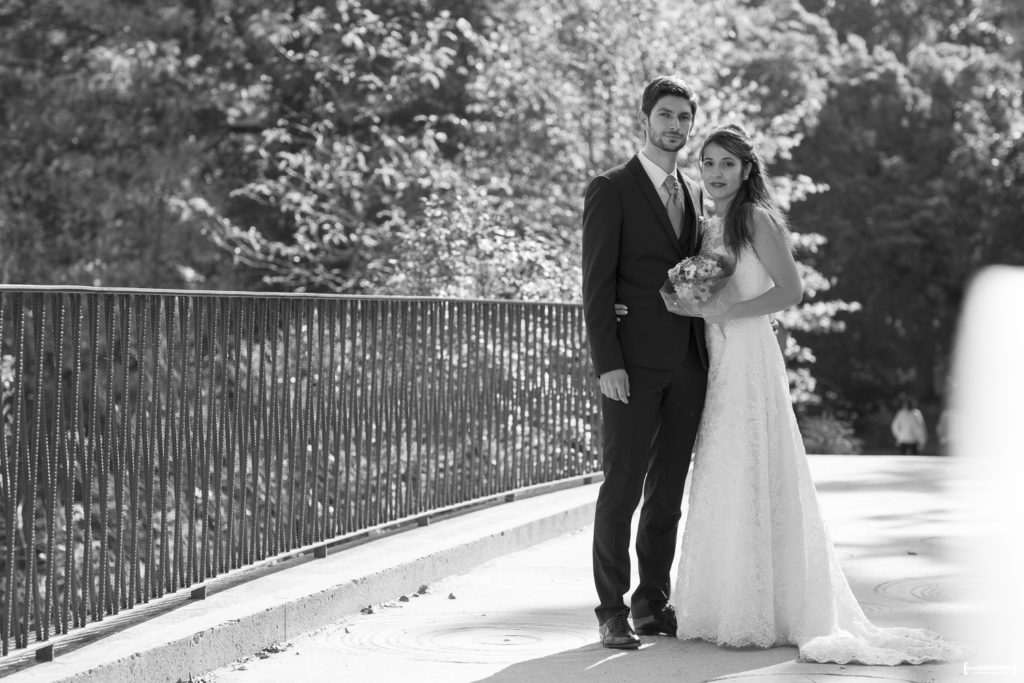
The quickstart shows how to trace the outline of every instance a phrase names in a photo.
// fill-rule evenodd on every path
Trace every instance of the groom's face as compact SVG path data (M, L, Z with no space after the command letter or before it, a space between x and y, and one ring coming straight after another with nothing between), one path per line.
M640 114L640 122L645 131L649 143L662 150L672 153L678 152L686 143L693 121L692 107L690 101L684 97L676 95L666 95L658 100L654 105L649 115Z

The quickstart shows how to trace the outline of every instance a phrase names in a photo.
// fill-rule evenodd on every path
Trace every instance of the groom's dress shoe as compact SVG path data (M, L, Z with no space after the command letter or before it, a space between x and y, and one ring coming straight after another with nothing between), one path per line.
M635 632L640 635L666 635L676 637L678 628L677 620L674 608L670 605L665 605L662 609L648 616L642 617L634 617Z
M630 625L628 619L628 612L623 611L617 614L600 625L600 633L602 645L607 648L630 649L635 649L639 647L641 642L635 631Z

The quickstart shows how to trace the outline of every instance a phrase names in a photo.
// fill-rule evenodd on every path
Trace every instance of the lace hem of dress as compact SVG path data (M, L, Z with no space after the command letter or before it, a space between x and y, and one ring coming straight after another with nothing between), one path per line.
M961 644L944 640L939 634L925 629L899 628L880 628L869 634L856 635L846 631L839 631L828 635L814 638L799 646L800 660L810 662L893 666L905 664L923 664L966 660L973 650Z

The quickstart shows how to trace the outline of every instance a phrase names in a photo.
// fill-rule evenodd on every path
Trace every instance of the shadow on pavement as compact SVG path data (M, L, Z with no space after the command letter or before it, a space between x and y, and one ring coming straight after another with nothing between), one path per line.
M676 683L698 683L795 660L797 652L795 647L781 647L764 650L756 648L723 648L703 641L681 641L670 638L645 638L640 649L631 651L607 649L597 643L533 660L517 663L481 680L490 683L522 683L526 681L555 681L562 683L581 681L670 680Z

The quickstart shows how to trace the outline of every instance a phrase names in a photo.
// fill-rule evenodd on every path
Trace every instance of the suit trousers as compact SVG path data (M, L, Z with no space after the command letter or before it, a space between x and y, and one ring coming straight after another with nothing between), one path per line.
M602 396L603 480L597 499L593 543L593 571L600 605L595 610L599 624L626 608L623 595L629 591L631 575L630 546L632 517L642 498L636 541L639 584L632 595L630 605L634 618L646 616L661 609L668 601L671 589L670 571L677 545L682 499L705 396L707 372L700 360L696 343L691 342L686 357L677 367L667 370L627 366L630 393L628 405Z

